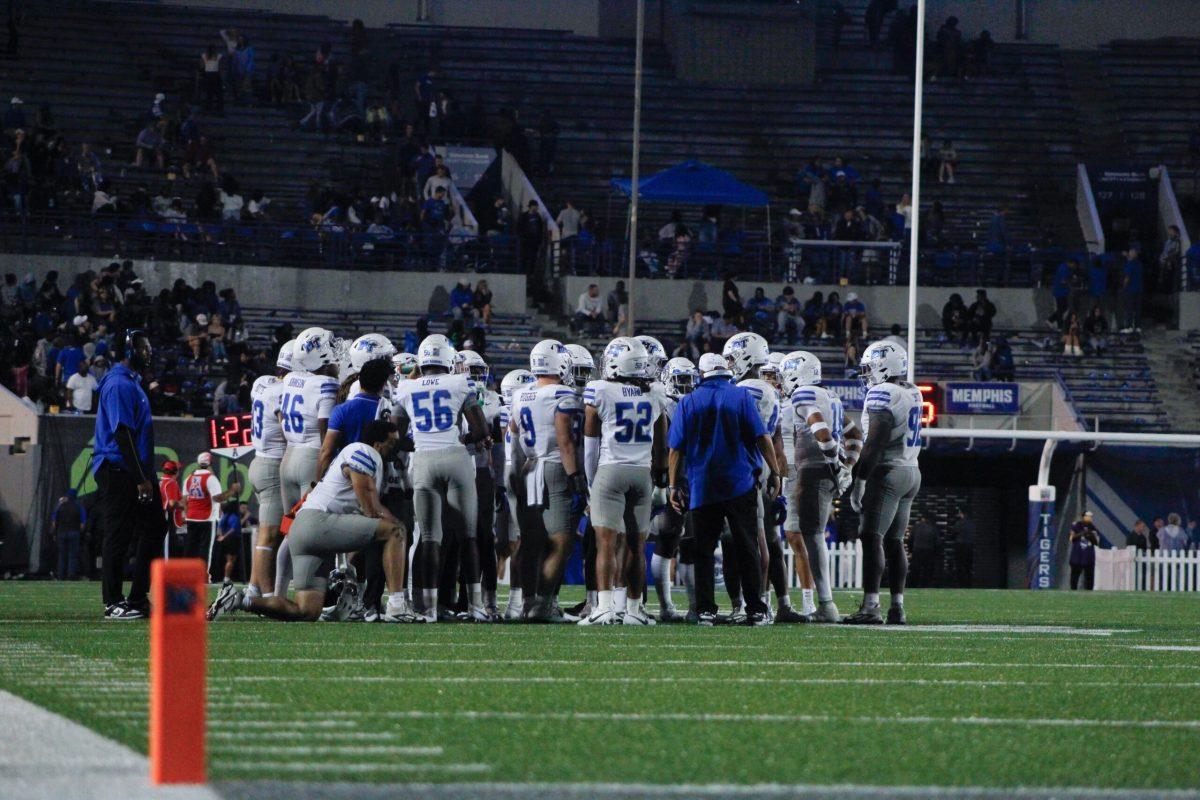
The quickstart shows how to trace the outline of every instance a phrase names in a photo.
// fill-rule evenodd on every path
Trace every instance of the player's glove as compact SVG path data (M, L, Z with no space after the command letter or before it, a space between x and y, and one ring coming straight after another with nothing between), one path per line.
M652 473L653 484L656 488L665 489L668 485L668 474L666 470L657 470Z
M865 488L865 480L857 480L854 484L853 490L850 497L850 503L852 510L856 513L861 513L862 509L862 501Z
M576 472L568 476L568 480L572 493L572 514L577 515L582 514L588 505L589 497L589 489L585 474L581 472Z
M843 464L838 471L837 482L836 496L840 497L843 496L853 483L853 470L850 466Z
M783 523L787 516L787 501L785 495L782 493L775 498L772 509L772 515L771 519L774 526L777 526Z

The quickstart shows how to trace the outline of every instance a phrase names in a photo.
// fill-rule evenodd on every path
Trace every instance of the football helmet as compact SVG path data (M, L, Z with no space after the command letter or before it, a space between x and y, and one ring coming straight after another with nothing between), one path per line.
M388 358L396 353L396 347L384 336L377 333L368 333L354 340L349 349L349 358L352 371L356 373L360 372L365 364L369 361L381 358Z
M280 348L277 356L276 367L281 370L290 371L293 369L293 350L295 339L285 342Z
M761 335L751 332L741 332L728 339L723 349L723 354L727 361L735 379L740 380L746 376L752 368L764 366L768 362L769 354L769 346L766 340Z
M760 375L765 380L778 388L780 385L780 365L784 359L784 354L776 352L770 352L768 355L768 361L760 369Z
M646 377L652 380L658 377L669 358L663 346L655 337L647 335L640 335L635 337L645 348L649 360L647 373Z
M698 374L695 364L689 359L682 357L676 357L669 360L664 367L661 376L661 382L666 386L667 394L674 399L678 399L692 391L698 381Z
M571 374L571 357L568 351L560 341L553 339L546 339L537 343L530 352L530 372L536 377L557 377L565 383L569 383Z
M392 357L392 363L395 371L402 375L409 375L417 366L417 359L413 354L406 352L397 352Z
M529 370L521 369L517 369L509 372L505 375L501 382L501 394L505 404L511 406L513 394L522 387L536 382L536 378Z
M619 337L610 342L604 352L604 378L610 380L621 378L645 378L647 374L648 355L643 345L637 339L629 337Z
M785 356L780 369L780 384L786 397L790 397L795 390L803 386L818 385L821 381L821 362L815 355L806 351L795 351Z
M475 351L466 350L457 352L456 359L456 370L470 375L473 379L486 385L490 380L490 368L486 361Z
M422 370L428 367L442 367L449 371L453 369L456 351L445 336L440 334L432 334L424 339L418 347L417 360L418 365Z
M863 385L869 387L891 379L907 377L908 357L906 351L895 342L887 341L878 341L868 346L863 352L860 362L859 379Z
M584 386L595 377L596 368L594 359L590 352L583 346L575 343L569 343L564 345L570 356L572 377L575 386Z
M698 369L703 379L714 375L729 375L731 374L727 360L723 356L713 353L706 353L701 355L698 364Z
M337 340L331 332L319 327L311 327L301 332L293 342L293 368L298 367L309 372L315 372L325 366L338 363Z

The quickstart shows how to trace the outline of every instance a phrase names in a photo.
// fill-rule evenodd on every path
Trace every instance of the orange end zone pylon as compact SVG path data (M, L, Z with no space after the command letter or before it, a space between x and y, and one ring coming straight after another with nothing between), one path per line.
M150 673L149 750L151 784L205 783L206 779L206 662L207 624L205 619L206 599L206 564L200 559L159 560L152 563L152 612L150 624Z

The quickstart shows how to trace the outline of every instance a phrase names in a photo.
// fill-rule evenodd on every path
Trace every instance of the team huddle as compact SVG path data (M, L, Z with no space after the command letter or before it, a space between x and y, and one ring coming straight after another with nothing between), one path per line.
M730 337L721 355L669 359L661 343L649 336L615 338L596 361L584 346L547 339L532 347L528 369L510 371L494 392L488 363L476 352L455 350L443 335L428 336L413 354L400 352L381 334L366 334L348 344L322 328L309 328L279 349L276 374L258 377L252 388L253 485L260 508L250 579L243 589L226 582L208 611L209 620L242 610L276 619L413 623L448 621L651 625L685 621L699 624L884 623L878 593L886 562L891 595L887 624L904 624L903 591L907 567L903 545L911 504L920 487L921 396L907 378L907 354L895 343L878 341L865 349L860 370L866 389L861 424L849 419L839 397L821 386L821 362L809 352L771 353L765 338L749 332ZM745 445L754 471L757 535L726 523L720 535L731 613L713 614L711 537L695 535L714 526L705 505L690 504L680 407L696 388L710 381L732 382L752 405L759 445ZM864 597L859 611L842 618L833 599L824 533L836 498L846 494L862 520ZM581 538L587 599L570 608L560 607L559 594L577 536ZM790 547L801 597L794 607L784 547ZM509 593L504 609L497 606L497 576L508 573ZM671 589L677 580L687 591L688 609L676 608ZM649 583L658 597L657 616L646 610ZM655 543L649 566L643 555L648 538Z

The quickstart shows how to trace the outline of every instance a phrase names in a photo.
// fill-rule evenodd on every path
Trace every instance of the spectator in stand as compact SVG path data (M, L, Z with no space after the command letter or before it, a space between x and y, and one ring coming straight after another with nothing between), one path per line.
M821 339L835 338L840 341L843 330L843 306L838 292L831 292L823 307L824 329L820 335Z
M1159 549L1162 540L1160 536L1162 530L1166 524L1163 518L1159 517L1154 519L1153 524L1153 529L1148 537L1148 543L1152 551Z
M847 172L841 171L833 179L827 193L827 205L829 214L842 216L847 211L852 211L858 204L857 190L854 184L850 181ZM857 240L857 236L849 240Z
M28 211L27 202L32 180L32 163L29 157L25 130L17 129L13 135L13 148L4 164L4 186L15 211L19 214Z
M625 280L618 280L606 299L606 318L613 323L612 336L626 335L628 305L628 296Z
M1066 261L1060 262L1055 271L1051 286L1051 291L1055 304L1055 312L1047 319L1047 323L1059 330L1065 319L1068 308L1070 295L1070 278L1072 271L1078 266L1076 259L1069 259Z
M574 249L580 230L581 215L571 199L566 199L564 207L557 216L556 221L560 234L559 246L560 254L564 255L573 266Z
M1147 550L1149 547L1149 540L1151 536L1149 528L1143 519L1137 519L1132 529L1126 537L1126 543L1128 547L1133 547L1140 550Z
M165 127L165 121L149 120L136 137L135 147L136 151L135 157L132 167L141 168L147 160L152 159L159 169L165 168L165 156L164 151L167 144L163 134Z
M904 242L909 238L912 226L912 208L910 194L904 193L896 207L896 213L900 219L900 223L899 239Z
M1165 552L1184 551L1188 548L1189 537L1182 527L1182 521L1179 513L1170 513L1167 518L1167 523L1158 533L1159 547Z
M215 182L220 180L219 170L212 147L206 136L201 135L190 143L186 150L182 168L185 178L190 178L193 171L208 170Z
M783 337L783 343L790 347L795 345L797 339L805 329L805 321L801 313L801 306L792 286L788 285L782 290L782 294L777 297L775 302L776 312L776 328L779 336Z
M591 283L579 297L573 322L576 332L586 332L592 336L598 336L605 326L604 311L604 301L600 296L598 284Z
M471 288L470 281L466 278L461 278L450 293L450 304L449 313L453 319L463 321L465 326L469 328L473 324L474 312L474 294Z
M438 70L431 66L417 78L413 86L414 108L414 117L418 130L424 133L429 133L431 126L431 122L436 120L437 113L436 98L437 100L436 80L438 76Z
M492 308L493 294L486 279L480 279L477 283L472 295L472 302L477 318L485 328L491 327Z
M1197 520L1193 519L1187 523L1186 531L1188 536L1189 548L1193 551L1200 551L1200 524Z
M199 76L203 108L207 112L223 116L223 89L220 69L223 56L218 53L216 47L209 45L201 55L201 60Z
M19 97L15 96L11 99L9 108L4 112L2 126L5 133L10 136L13 136L17 130L24 130L27 126L26 118L23 112L23 107L24 101Z
M1123 326L1119 333L1124 334L1140 333L1140 318L1144 286L1142 265L1140 261L1140 253L1136 247L1131 247L1127 252L1123 272L1121 295L1122 305L1122 320Z
M816 291L804 305L802 313L804 321L803 331L805 344L811 336L816 336L820 338L825 338L826 328L824 314L824 297L822 292Z
M658 239L663 250L674 247L677 232L680 227L686 228L682 218L682 214L678 209L671 212L670 220L659 229L658 234Z
M245 200L235 179L227 174L221 182L221 186L218 191L218 198L221 205L221 218L223 222L236 222L241 221L245 207Z
M1178 289L1180 281L1180 272L1183 261L1183 254L1180 227L1171 224L1168 229L1168 234L1158 260L1158 272L1156 276L1156 286L1160 292L1171 293Z
M928 513L922 513L917 523L913 526L911 539L912 565L909 575L911 585L915 587L929 587L933 585L936 572L938 539L937 529Z
M936 40L941 60L940 76L956 80L961 79L963 75L964 63L964 38L958 27L959 19L954 16L950 16L941 27L936 36Z
M989 31L985 29L981 31L978 37L971 43L969 56L970 64L970 70L973 75L981 76L989 74L990 68L991 55L995 48L995 43Z
M1089 260L1087 272L1088 304L1086 310L1078 310L1081 318L1090 316L1094 307L1098 307L1107 312L1105 308L1108 294L1109 274L1108 268L1101 256L1095 256Z
M898 324L893 324L890 328L888 337L887 335L883 340L892 342L906 351L908 347L907 341L902 334L902 327Z
M84 570L80 555L81 536L87 522L87 511L77 498L76 488L68 488L51 514L50 540L57 547L57 579L62 580L77 580Z
M82 347L83 339L77 332L70 343L62 346L57 355L55 370L55 385L65 385L66 380L78 371L79 363L86 360L86 356Z
M709 335L709 345L711 352L721 353L727 340L741 331L741 312L740 308L727 315L713 315L716 317L712 323Z
M205 314L201 313L195 316L193 322L189 324L184 332L187 346L191 349L193 361L198 362L202 360L205 345L208 340L209 317Z
M968 319L972 336L972 342L976 343L981 339L990 339L994 318L998 310L988 297L985 289L977 289L976 294L976 301L968 308Z
M1006 255L1009 251L1011 244L1009 236L1006 218L1007 212L1007 207L1003 206L995 211L989 223L989 229L987 247L987 251L994 255Z
M1000 336L995 339L991 366L993 379L1010 382L1015 381L1015 360L1011 345L1006 337Z
M733 278L733 271L726 272L722 290L722 315L725 319L731 317L740 318L743 308L743 303L741 299L740 292Z
M86 359L80 359L75 371L66 379L66 409L83 413L92 413L94 394L99 381L90 373L90 362Z
M843 378L852 380L856 379L860 371L860 350L858 341L853 338L847 338L844 343L843 348Z
M1083 589L1090 591L1094 588L1095 550L1100 545L1099 534L1093 523L1093 517L1091 511L1085 511L1080 520L1072 524L1069 538L1071 546L1070 557L1070 588L1077 591L1080 577L1083 577Z
M764 287L757 287L753 296L746 304L746 315L750 329L769 339L772 338L774 319L776 311L774 302L766 296Z
M546 227L536 200L530 200L517 222L517 231L522 271L530 282L534 299L539 302L548 299L549 294L545 286L544 275L538 263L546 233Z
M236 501L223 504L220 519L218 525L214 554L218 565L223 564L223 582L232 583L234 568L238 560L242 532L240 516Z
M827 176L819 158L813 158L804 169L797 174L797 193L798 204L810 212L818 211L823 212L826 206L827 199L826 186Z
M298 127L302 130L310 128L326 130L326 105L330 98L327 94L328 85L325 66L319 60L310 66L304 85L304 100L309 103L309 112L298 122Z
M450 174L449 168L444 164L436 164L433 174L429 176L424 184L422 192L422 198L427 199L432 198L437 187L442 187L446 193L447 197L451 197L451 191L453 184Z
M880 42L880 37L884 21L888 14L895 11L897 7L897 0L870 0L864 14L864 22L867 29L869 46L871 50L876 50Z
M1064 325L1062 338L1064 355L1078 357L1083 356L1082 341L1082 327L1079 322L1078 316L1075 312L1070 312Z
M939 170L938 177L939 183L944 183L955 184L955 173L957 162L957 153L951 140L945 139L939 152Z
M1084 331L1087 338L1088 346L1094 355L1102 357L1106 354L1109 344L1108 340L1109 326L1107 316L1100 305L1095 305L1084 323Z
M846 302L843 308L843 324L846 337L860 335L865 339L868 334L868 321L866 307L856 293L850 292L847 296Z
M982 340L972 353L971 358L972 375L975 380L985 382L990 380L992 376L991 370L994 354L994 350L989 340Z
M673 355L686 357L693 361L697 361L701 353L707 352L711 328L711 323L702 310L697 309L692 312L686 324L684 339Z

